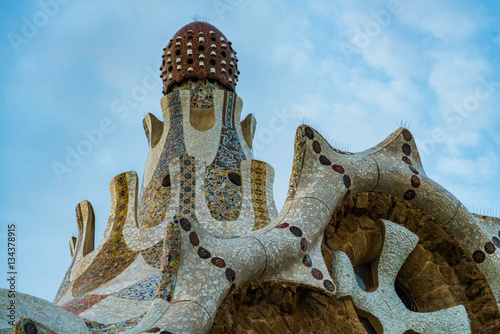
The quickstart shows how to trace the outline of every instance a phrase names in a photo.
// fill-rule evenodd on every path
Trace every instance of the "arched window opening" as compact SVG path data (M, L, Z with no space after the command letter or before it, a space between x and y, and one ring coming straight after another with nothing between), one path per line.
M170 174L168 174L163 178L162 182L162 186L165 187L170 187L171 185Z
M375 285L373 277L372 268L371 264L365 264L354 268L355 277L359 287L363 290L366 291L370 291L374 289Z

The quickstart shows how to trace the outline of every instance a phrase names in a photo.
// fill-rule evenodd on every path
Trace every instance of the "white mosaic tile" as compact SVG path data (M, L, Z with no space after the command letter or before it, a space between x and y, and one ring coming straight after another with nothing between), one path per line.
M63 334L82 333L90 333L84 321L77 316L63 309L48 301L32 296L18 292L16 292L16 304L15 323L22 317L31 319L44 325L55 332ZM0 305L7 305L11 302L8 296L8 290L0 289ZM8 322L12 320L8 316L6 307L0 307L0 319Z
M103 295L115 293L121 290L134 284L143 279L153 275L158 274L158 269L153 268L146 263L143 258L139 256L134 262L122 272L122 274L97 288L90 293L95 294L99 294Z
M79 314L80 317L89 320L105 324L119 322L128 320L128 319L137 317L147 312L150 308L152 304L152 300L140 300L120 298L113 296L109 296L85 311Z

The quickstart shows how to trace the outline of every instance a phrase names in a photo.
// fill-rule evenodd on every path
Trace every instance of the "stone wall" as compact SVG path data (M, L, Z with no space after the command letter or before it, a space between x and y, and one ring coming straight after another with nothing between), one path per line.
M219 309L212 328L209 334L230 334L234 333L257 334L264 334L268 333L279 334L295 333L300 334L353 333L366 333L356 315L352 302L338 300L317 289L304 285L281 281L269 281L253 281L244 285L228 296Z

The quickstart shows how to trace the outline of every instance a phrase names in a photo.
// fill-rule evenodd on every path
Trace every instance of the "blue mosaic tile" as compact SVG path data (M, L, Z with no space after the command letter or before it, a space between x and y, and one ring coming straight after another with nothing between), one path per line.
M120 298L143 300L149 300L154 299L158 287L159 279L159 275L154 275L141 281L113 295Z

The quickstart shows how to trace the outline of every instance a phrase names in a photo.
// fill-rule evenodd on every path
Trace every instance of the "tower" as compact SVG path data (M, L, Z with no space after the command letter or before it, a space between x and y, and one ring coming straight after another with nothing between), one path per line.
M142 124L149 144L142 190L135 172L120 173L110 183L112 203L109 221L100 244L94 249L94 216L91 204L85 200L76 207L78 237L69 241L73 261L52 304L22 295L22 316L14 329L26 332L31 328L55 332L100 333L206 333L211 330L240 331L239 324L218 323L217 313L221 304L231 302L228 297L249 290L248 284L267 284L277 291L284 289L314 291L327 301L321 308L346 319L344 330L351 332L438 332L468 333L496 327L500 292L497 220L475 217L451 194L426 176L413 136L407 129L398 129L383 142L364 152L352 153L333 148L317 131L306 125L299 126L295 139L293 169L286 203L278 214L272 196L273 168L264 162L253 159L251 143L257 123L252 115L241 121L242 100L234 93L239 76L237 55L227 37L211 24L195 21L179 29L164 49L161 72L164 84L161 102L163 121L148 113ZM406 260L416 251L428 255L420 247L439 259L423 264L458 261L471 270L456 280L469 281L481 291L464 299L447 300L427 313L420 313L404 300L411 298L411 274L421 275L421 268L404 268ZM458 257L443 260L437 256L444 250L429 251L418 242L433 244L425 225L455 248ZM288 324L259 322L260 330L278 331ZM418 294L422 307L436 302L424 300L432 291ZM488 309L488 324L479 320L487 318L478 309L485 304ZM400 268L409 282L396 283ZM312 323L297 325L300 330L312 332ZM269 293L263 299L281 303ZM359 241L373 234L373 241ZM40 307L44 309L44 318L39 315Z

